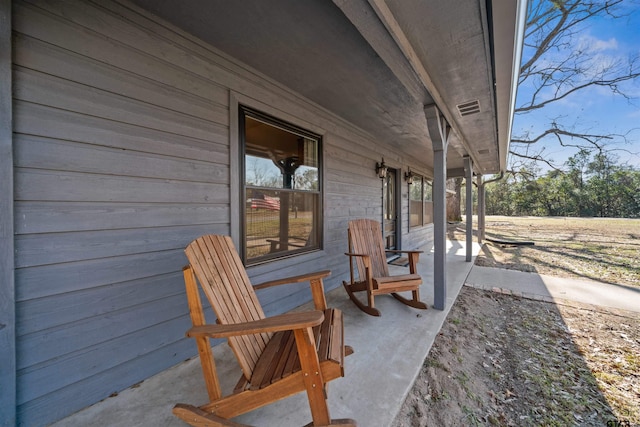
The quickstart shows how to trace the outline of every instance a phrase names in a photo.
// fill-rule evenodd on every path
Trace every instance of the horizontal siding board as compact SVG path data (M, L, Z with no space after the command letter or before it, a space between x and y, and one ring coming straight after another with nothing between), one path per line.
M337 254L345 257L341 262L347 262L348 258L343 254L348 252L348 242L346 239L346 235L345 238L341 238L331 242L328 246L327 251L327 256L331 257ZM332 268L335 268L335 264L332 264Z
M380 184L380 179L376 176L374 167L360 167L345 165L339 165L342 169L327 167L326 171L332 182L357 183L361 183L366 186L373 187L373 183Z
M56 233L76 231L127 229L142 227L158 227L200 225L209 225L211 233L229 234L229 210L226 204L209 204L201 203L183 204L149 203L51 202L19 202L15 203L16 225L16 234L49 233Z
M328 192L331 195L339 193L339 189L345 186L345 190L354 191L354 194L358 194L362 197L381 197L382 193L382 183L380 179L376 178L371 178L364 176L349 176L347 177L336 177L326 181L325 187ZM350 194L346 191L343 191L343 194Z
M16 26L17 30L31 35L36 38L42 38L40 25L53 26L57 31L45 34L47 41L88 56L101 54L98 52L89 52L88 46L95 45L101 47L106 51L126 52L131 56L139 56L135 53L146 53L151 61L163 58L164 62L156 65L163 70L176 64L203 78L210 79L213 75L220 84L229 87L230 81L238 81L238 77L214 63L211 59L176 43L175 33L169 38L163 38L157 33L131 23L117 14L91 4L83 2L76 4L63 1L51 1L47 3L38 3L37 7L29 6L29 19L37 20L36 23L22 22ZM136 64L123 63L112 54L105 62L114 63L123 68L133 68ZM91 44L80 43L67 40L67 36L82 33ZM143 75L151 70L146 66L139 72ZM27 13L19 9L17 13Z
M325 183L325 191L329 194L341 194L346 195L355 194L366 195L370 196L372 201L376 199L376 203L381 203L382 189L379 178L377 182L381 187L375 187L364 185L361 183L352 183L329 181Z
M229 203L229 186L224 184L198 183L182 181L103 175L69 172L64 172L22 168L15 171L15 200L20 201L31 200L35 201L104 202L138 202L169 203Z
M406 237L404 237L403 245L405 249L418 248L431 248L433 244L433 224L430 224L423 227L411 228L409 232ZM421 256L427 256L425 253Z
M172 87L92 59L26 36L19 34L14 37L16 53L13 63L26 68L48 73L74 82L111 92L160 107L193 116L203 119L225 123L226 119L220 120L228 109L228 105L219 105L199 96L178 90Z
M39 137L28 135L18 135L14 138L15 150L15 165L19 167L100 174L116 175L209 183L227 183L229 175L228 166L189 159L179 159L128 150L124 150Z
M334 268L331 273L335 272L335 274L331 274L334 280L336 279L340 282L345 279L346 274L339 274L342 273L347 273L349 270L349 258L343 253L346 251L337 251L327 256L328 262L330 262Z
M138 305L176 295L184 295L183 272L175 272L152 277L140 279L88 289L24 301L17 304L16 326L24 335L59 326L106 314Z
M37 365L46 365L50 363L54 363L62 357L75 352L83 352L88 348L126 336L136 331L140 331L189 313L184 295L168 297L160 303L153 302L73 323L22 336L17 341L16 346L18 375L23 369ZM184 337L185 328L182 333L151 338L165 340L177 340ZM146 352L144 341L139 341L133 352L139 354ZM104 357L118 357L120 356L104 354Z
M341 208L351 206L371 206L372 202L372 198L370 194L355 194L351 195L347 198L344 196L348 193L341 193L337 192L335 193L325 193L325 199L330 209L337 207ZM377 197L376 204L378 204L382 195L381 183L377 183L379 187L374 188L369 192L375 192Z
M348 217L331 217L324 219L326 220L325 225L326 229L331 230L340 230L345 232L348 228L348 221L352 218Z
M80 381L18 406L17 410L20 426L32 426L49 424L53 420L57 420L107 397L149 377L159 370L166 369L183 361L187 358L196 354L196 348L192 341L184 339L157 349L149 348L149 352L141 355L137 358L96 375L87 377ZM133 335L127 345L136 346L139 338L146 335L157 336L167 332L175 333L182 327L173 328L168 325L158 325L137 336ZM112 351L117 352L120 346L126 344L120 341ZM168 419L173 417L168 409ZM137 422L144 423L143 418Z
M327 158L326 165L328 169L345 171L364 176L376 176L375 169L376 163L381 161L381 157L377 155L372 156L370 151L371 147L364 148L368 155L362 155L365 154L351 151L354 147L348 150L344 146L352 146L353 143L346 140L342 142L343 146L338 147L329 147L324 151Z
M209 121L159 107L109 92L86 86L43 73L15 66L13 75L16 85L14 93L14 98L21 100L100 117L112 120L141 126L163 131L169 134L178 134L209 141L216 128ZM228 114L220 114L220 119L226 120L222 125L228 126Z
M224 106L228 100L228 91L210 78L217 74L211 71L200 76L191 71L192 67L189 60L173 63L165 59L162 51L156 58L143 49L137 51L126 44L115 40L113 36L117 33L115 26L108 29L105 34L98 33L90 27L84 27L70 22L64 17L56 16L36 6L20 3L14 9L14 31L27 35L81 55L162 83L188 93L202 97ZM75 4L69 3L71 13L76 9L94 10L93 6L86 9L84 1ZM125 34L130 32L131 25L118 25ZM123 19L111 20L115 24ZM59 5L66 2L50 2Z
M381 181L377 176L375 168L377 163L381 162L381 157L376 156L372 158L360 156L347 150L340 149L331 154L325 153L326 159L325 165L328 176L332 179L339 180L347 178L356 177L364 182ZM368 147L367 151L374 147ZM388 159L384 161L388 163Z
M215 125L209 141L173 134L168 135L164 132L139 126L54 108L37 104L14 100L14 132L19 133L80 142L114 148L170 156L178 158L197 159L207 162L222 164L229 164L228 128Z
M250 279L254 285L261 283L268 280L290 277L303 273L307 273L331 269L331 267L327 260L325 251L319 251L303 257L297 257L289 259L290 263L281 261L274 263L249 268ZM311 300L311 294L309 282L302 283L288 284L272 287L257 291L258 298L263 307L271 306L269 314L278 314L289 310L303 303ZM297 305L291 306L284 304L279 306L280 302L285 301L296 301ZM277 273L273 273L274 265L277 265ZM326 282L331 279L326 278L322 281Z
M177 227L152 227L133 229L90 231L84 231L69 233L47 233L24 235L17 235L15 241L15 260L17 268L78 261L176 249L183 249L193 240L203 234L213 234L209 224Z
M106 285L181 271L182 267L188 263L182 249L169 251L131 255L92 260L17 269L15 278L20 285L16 290L16 301L22 301L102 286Z
M265 310L267 306L272 306L270 311L267 313L270 315L280 314L311 300L311 292L308 283L301 283L297 284L282 285L274 288L260 290L257 294L261 304ZM292 298L299 303L295 306L285 308L284 306L279 307L279 304L288 298ZM314 269L307 269L303 271L310 272L316 270Z
M331 246L335 246L339 243L340 249L344 252L348 252L348 243L347 230L348 226L345 224L344 228L342 227L337 227L329 230L325 235L325 239L327 242L327 248L324 250L329 250Z
M380 220L382 213L381 207L373 206L371 204L365 205L353 204L355 205L337 205L330 208L325 213L326 216L330 216L337 219L340 218L370 218Z
M280 278L294 276L310 270L304 270L300 267L310 268L314 271L325 270L329 268L324 259L324 250L317 250L298 255L281 259L274 262L265 263L249 267L248 274L253 285L276 278Z
M80 379L80 375L91 376L152 350L183 338L187 329L188 305L184 295L178 295L110 313L106 323L103 315L83 321L23 336L17 341L18 369L18 376L29 374L32 382L35 375L51 370L53 374L64 366L64 370L76 380ZM156 325L163 324L181 318L181 328L154 335L149 334L149 329ZM86 360L82 365L87 370L71 373L80 360ZM38 397L34 393L42 393L35 389L19 403ZM96 355L92 350L98 347L104 354ZM131 335L137 335L137 340L133 341Z

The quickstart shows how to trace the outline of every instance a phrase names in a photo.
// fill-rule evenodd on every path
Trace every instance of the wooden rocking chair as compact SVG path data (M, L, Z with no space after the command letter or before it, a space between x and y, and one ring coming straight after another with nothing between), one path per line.
M391 293L393 297L405 304L418 309L428 309L427 305L419 300L419 288L422 282L421 276L417 274L416 266L421 251L411 251L385 250L380 225L377 221L365 219L350 220L348 229L349 253L344 254L349 256L350 268L350 283L343 281L343 285L352 301L362 310L368 314L375 316L380 316L380 311L374 307L374 296ZM395 253L407 253L409 266L409 274L391 276L388 269L386 256L386 252ZM354 294L365 290L367 294L368 305L363 304ZM411 291L414 298L408 300L396 292ZM356 257L359 280L355 281L353 262Z
M193 326L186 334L196 340L209 398L209 402L199 407L178 403L172 411L177 417L194 426L242 426L228 419L306 390L313 421L309 426L356 426L354 420L331 420L326 401L326 383L343 375L343 358L354 351L343 344L343 318L340 310L327 308L322 279L331 273L326 271L273 281L252 287L242 263L230 238L226 236L206 235L195 240L184 250L190 263L183 270L191 318ZM266 318L254 290L283 284L309 281L316 310L307 312L289 313ZM226 338L237 358L243 373L233 392L226 396L222 396L209 338ZM217 317L217 324L206 324L196 280L197 278Z

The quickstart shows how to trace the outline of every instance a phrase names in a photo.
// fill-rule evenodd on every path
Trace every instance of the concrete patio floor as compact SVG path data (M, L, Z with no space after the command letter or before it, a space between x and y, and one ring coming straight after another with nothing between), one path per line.
M421 254L418 271L422 276L421 299L429 304L429 310L417 310L404 305L387 295L376 297L376 305L382 313L382 317L372 317L359 310L350 300L341 286L327 293L328 304L344 311L345 343L353 347L355 352L345 360L345 377L332 381L329 386L329 407L332 418L353 418L363 427L389 426L397 415L444 321L473 265L473 261L466 263L464 242L447 241L447 302L445 311L434 310L433 305L433 253ZM53 424L58 427L96 425L105 426L186 426L183 422L172 415L171 408L177 402L198 405L206 403L207 396L198 359L194 358L169 369L135 386ZM304 392L236 418L233 421L256 426L304 426L312 420ZM240 375L240 370L230 349L225 343L214 348L217 367L223 391L232 389ZM481 247L475 243L472 250L474 259ZM309 304L299 309L311 308Z

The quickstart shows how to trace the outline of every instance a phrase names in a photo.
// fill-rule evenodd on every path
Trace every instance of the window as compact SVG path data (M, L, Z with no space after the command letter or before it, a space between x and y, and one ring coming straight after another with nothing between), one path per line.
M244 158L242 176L244 202L243 253L245 262L249 265L297 253L320 249L321 241L321 138L317 135L254 110L240 107L240 122L243 154Z
M409 195L409 210L410 214L409 223L410 227L416 227L425 225L433 222L432 189L432 183L427 179L419 175L413 175L413 182L410 186Z

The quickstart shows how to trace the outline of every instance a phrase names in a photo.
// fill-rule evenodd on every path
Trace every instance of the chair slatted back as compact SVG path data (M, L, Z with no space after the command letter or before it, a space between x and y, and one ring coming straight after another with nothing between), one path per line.
M231 324L263 319L265 316L240 258L230 237L214 235L205 235L195 240L186 247L185 253L193 270L217 317L219 324ZM250 379L256 363L273 334L263 333L229 338L229 343L235 354L246 378Z
M386 256L380 223L374 220L366 219L358 219L349 221L349 229L348 231L350 250L353 253L369 255L372 263L372 277L384 277L389 276L389 273L386 260ZM356 260L360 280L364 280L366 276L365 267L364 263L361 257L357 257Z

